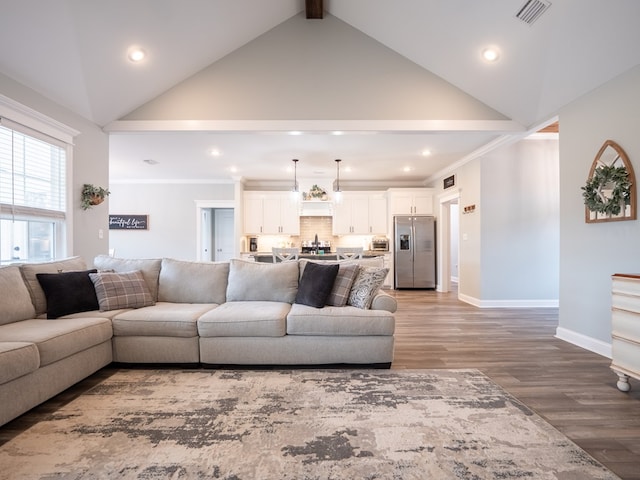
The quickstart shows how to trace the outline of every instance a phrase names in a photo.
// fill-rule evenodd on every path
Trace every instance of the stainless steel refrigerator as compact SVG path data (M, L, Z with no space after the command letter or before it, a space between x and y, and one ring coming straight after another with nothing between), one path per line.
M431 216L394 216L394 240L394 284L395 288L435 288L436 284L435 271L436 260L435 255L435 218Z

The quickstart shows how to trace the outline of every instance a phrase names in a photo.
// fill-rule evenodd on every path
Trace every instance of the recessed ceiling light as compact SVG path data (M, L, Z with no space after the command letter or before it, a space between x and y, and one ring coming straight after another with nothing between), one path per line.
M499 59L500 55L500 54L499 50L495 47L491 46L484 49L483 48L482 54L482 58L487 62L491 63L495 62Z
M345 133L342 131L334 131L330 134L337 136L343 135Z
M142 61L146 57L146 53L142 48L138 47L131 47L128 52L127 56L130 61L134 63L138 63Z
M232 165L229 169L232 173L236 173L238 171L237 167L233 166Z
M422 156L429 156L431 155L431 151L428 149L424 149L421 153Z
M159 163L157 160L151 159L144 159L143 162L148 164L149 165L155 165Z
M403 169L404 172L409 172L413 169L409 166L405 166Z
M217 157L221 156L221 151L219 149L215 148L213 148L212 150L211 148L210 155L216 157Z

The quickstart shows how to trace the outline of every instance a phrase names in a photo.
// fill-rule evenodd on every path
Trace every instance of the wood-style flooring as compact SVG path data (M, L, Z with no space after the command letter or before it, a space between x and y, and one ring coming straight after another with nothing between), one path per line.
M458 301L456 292L444 294L431 291L402 290L388 292L397 298L399 306L396 317L396 344L393 369L477 368L537 413L556 428L623 479L640 479L640 381L631 380L632 390L626 394L616 388L617 377L609 367L610 360L554 337L558 321L558 310L553 308L517 309L481 309Z
M399 306L396 316L396 345L393 369L477 368L537 413L582 448L625 480L640 480L640 381L631 380L632 392L622 393L616 387L617 376L609 369L609 359L554 338L559 312L554 308L524 309L480 309L458 301L456 292L444 294L428 290L387 291L397 298ZM115 369L107 368L0 428L0 445L38 421L49 412L55 410L113 373Z

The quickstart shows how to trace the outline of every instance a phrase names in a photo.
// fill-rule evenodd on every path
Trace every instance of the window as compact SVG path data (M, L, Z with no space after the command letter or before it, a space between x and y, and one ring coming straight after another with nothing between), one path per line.
M0 263L47 261L65 256L66 199L67 144L12 122L4 118L0 118Z

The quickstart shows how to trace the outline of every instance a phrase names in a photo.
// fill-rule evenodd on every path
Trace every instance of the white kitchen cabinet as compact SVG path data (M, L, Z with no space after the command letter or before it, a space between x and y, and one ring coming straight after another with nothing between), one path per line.
M300 235L299 203L292 199L289 192L246 192L244 196L244 234Z
M433 215L433 189L421 188L417 189L411 188L406 189L389 189L389 202L391 215Z
M629 377L640 379L640 274L614 274L612 278L612 360L611 367L617 374L619 378L617 384L618 389L625 392L630 390Z
M369 234L382 235L386 236L388 232L387 219L387 197L383 194L371 194L369 197Z
M263 200L262 196L246 194L244 196L244 234L257 234L262 233L263 225Z
M380 194L374 194L358 192L359 193L343 193L340 201L334 204L333 225L333 235L343 235L352 234L359 235L382 234L387 234L387 212L386 197Z

